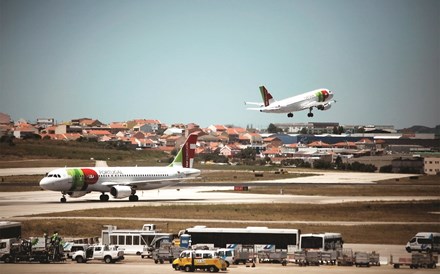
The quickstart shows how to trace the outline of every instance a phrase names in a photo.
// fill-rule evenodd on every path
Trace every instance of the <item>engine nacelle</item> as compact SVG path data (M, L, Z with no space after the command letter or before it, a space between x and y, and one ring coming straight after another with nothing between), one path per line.
M110 191L110 194L115 198L120 199L128 197L136 192L129 186L122 186L116 185L118 186L113 186Z
M327 110L331 108L331 104L329 103L327 104L318 106L317 108L322 111L323 111Z
M67 192L67 193L70 197L75 198L81 197L87 194L89 192L83 191L78 191L76 192Z

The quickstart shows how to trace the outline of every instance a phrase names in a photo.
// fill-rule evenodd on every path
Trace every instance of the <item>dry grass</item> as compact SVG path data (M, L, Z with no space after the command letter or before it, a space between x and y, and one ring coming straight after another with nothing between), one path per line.
M405 202L382 202L331 204L260 204L226 205L173 205L153 207L149 206L138 206L121 208L95 209L38 215L40 216L65 217L112 217L116 218L121 217L146 218L182 218L187 217L193 219L214 219L237 220L278 221L282 220L295 221L361 221L384 222L404 222L410 220L413 222L436 222L440 221L439 215L431 213L440 211L440 200L435 201Z

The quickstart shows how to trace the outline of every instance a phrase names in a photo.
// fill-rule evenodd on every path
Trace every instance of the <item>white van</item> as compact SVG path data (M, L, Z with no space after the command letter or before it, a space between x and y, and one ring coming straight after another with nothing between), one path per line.
M217 250L218 256L222 258L226 261L227 267L229 267L232 263L233 265L235 254L235 249L229 248L221 248Z
M440 233L436 232L419 232L407 243L406 248L407 252L417 251L432 252L440 252Z

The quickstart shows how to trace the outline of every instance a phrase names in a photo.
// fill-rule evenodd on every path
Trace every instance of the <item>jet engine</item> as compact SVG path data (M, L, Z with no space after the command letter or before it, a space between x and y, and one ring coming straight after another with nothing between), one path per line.
M118 186L113 186L110 191L110 194L115 198L120 199L128 197L133 194L134 194L135 191L129 186L120 186L116 185Z
M331 108L331 104L330 103L323 105L319 105L317 108L322 111L323 111L327 110Z
M70 197L75 198L81 197L87 194L89 192L83 191L78 191L76 192L67 192L67 193Z

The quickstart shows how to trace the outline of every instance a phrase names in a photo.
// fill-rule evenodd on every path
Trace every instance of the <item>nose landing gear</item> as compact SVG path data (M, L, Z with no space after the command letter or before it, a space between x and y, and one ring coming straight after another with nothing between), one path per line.
M104 193L103 192L100 196L100 201L103 202L107 202L109 199L109 195L108 195Z

